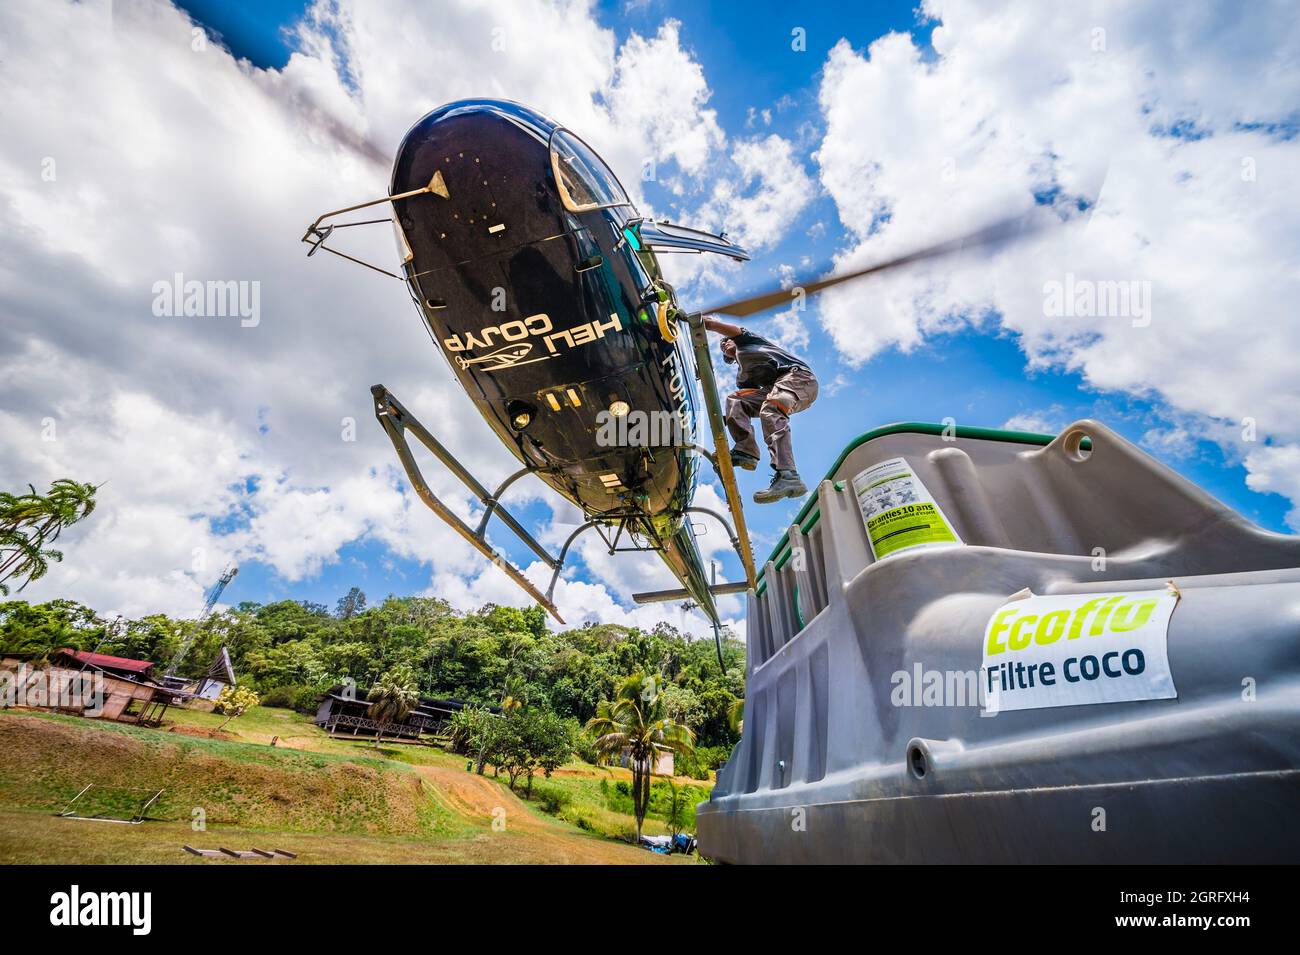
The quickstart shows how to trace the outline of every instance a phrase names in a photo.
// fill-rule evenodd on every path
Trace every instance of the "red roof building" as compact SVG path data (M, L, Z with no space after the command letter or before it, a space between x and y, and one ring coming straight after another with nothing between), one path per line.
M88 666L107 672L146 679L151 679L155 664L151 662L65 648L61 654L68 659L65 665Z

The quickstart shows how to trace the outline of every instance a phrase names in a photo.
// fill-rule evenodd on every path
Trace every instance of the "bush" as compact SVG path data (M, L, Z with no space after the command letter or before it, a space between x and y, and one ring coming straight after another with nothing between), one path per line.
M323 690L317 687L305 686L300 688L294 700L293 707L297 712L310 715L314 715L319 708L320 700Z
M266 691L261 697L261 706L277 707L292 709L300 713L313 714L317 711L319 698L322 692L319 688L310 685L296 684L286 684Z
M264 692L261 697L261 705L265 707L292 708L294 703L297 687L288 685L278 687Z
M606 807L614 812L629 815L633 813L633 803L630 783L625 780L615 780L612 786L606 786L603 779L601 785L602 792L605 797Z
M594 734L584 728L575 725L572 735L572 739L575 755L584 762L593 765L598 765L601 761L601 755L596 747Z
M572 802L572 796L567 792L554 786L536 786L535 791L535 797L541 810L551 815L558 815Z
M708 780L711 771L715 770L726 761L730 754L731 746L714 746L712 747L696 747L693 752L686 751L675 753L675 774L701 780Z

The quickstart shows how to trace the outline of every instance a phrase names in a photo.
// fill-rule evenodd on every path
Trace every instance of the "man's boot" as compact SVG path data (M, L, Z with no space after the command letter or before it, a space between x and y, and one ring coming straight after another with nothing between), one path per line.
M751 471L756 470L759 462L759 458L755 456L732 449L730 453L732 463L735 468Z
M777 470L768 489L756 492L753 497L754 502L759 504L772 503L789 497L801 497L807 493L807 489L795 469Z

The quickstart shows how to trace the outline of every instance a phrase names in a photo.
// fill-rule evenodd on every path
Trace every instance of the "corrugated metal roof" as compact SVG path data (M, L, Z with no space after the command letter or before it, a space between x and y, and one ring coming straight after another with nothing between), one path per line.
M156 665L152 662L132 659L66 648L62 651L73 658L79 663L106 669L122 670L135 673L146 674Z

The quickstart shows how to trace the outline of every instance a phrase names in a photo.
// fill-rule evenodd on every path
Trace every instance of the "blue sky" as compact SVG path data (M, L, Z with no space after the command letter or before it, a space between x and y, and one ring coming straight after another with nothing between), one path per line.
M658 217L728 232L755 254L743 268L679 255L666 269L690 308L835 268L858 267L1045 202L1075 225L990 257L889 274L747 324L807 357L823 383L820 400L792 423L801 472L812 484L857 434L904 419L1053 432L1082 417L1097 418L1265 529L1300 530L1300 377L1296 376L1300 169L1300 26L1281 0L1172 6L1149 0L1071 5L968 0L851 4L725 3L654 0L334 1L309 9L303 0L115 4L20 0L0 7L0 75L10 92L0 163L0 198L13 220L1 237L13 274L59 279L0 285L0 484L19 487L69 475L105 483L97 515L67 536L68 559L26 595L74 597L107 611L193 613L227 558L242 563L227 600L335 600L355 584L371 596L432 592L465 606L520 597L410 497L369 408L368 385L381 380L425 419L448 407L445 440L491 485L512 463L459 393L399 286L299 250L302 226L321 211L376 194L387 176L354 147L364 140L384 154L423 111L454 98L483 94L527 101L583 134ZM560 594L573 619L654 619L627 603L654 566L584 550ZM187 278L260 283L262 318L252 327L214 317L162 319L151 311L152 287L182 272ZM1043 283L1066 275L1150 283L1153 321L1049 314ZM757 557L764 558L799 505L748 506ZM553 512L537 497L516 507L540 526ZM767 464L740 479L746 499L767 481ZM368 241L370 258L392 255L387 234ZM1086 217L1069 208L1079 194L1097 198ZM653 181L635 181L647 156L657 163ZM1258 441L1242 440L1243 419L1258 422ZM493 540L519 562L526 556L499 534ZM357 440L341 439L340 422L352 419Z
M875 426L899 420L939 421L950 414L966 425L997 427L1022 415L1058 425L1093 416L1139 445L1150 431L1171 426L1167 407L1155 398L1090 389L1080 374L1054 370L1027 371L1025 355L1014 335L994 329L935 335L907 354L893 347L856 368L845 363L829 338L812 321L806 354L824 386L817 405L794 420L797 457L806 480L820 477L849 439ZM908 32L931 58L928 42L933 23L919 22L914 2L809 5L798 12L798 25L806 30L806 52L793 52L788 4L766 0L745 4L668 0L636 4L606 1L598 4L599 20L623 42L634 31L651 35L667 17L681 21L683 42L703 67L712 92L709 103L726 133L738 137L755 128L799 141L817 133L815 105L822 67L831 48L844 37L859 50L890 31ZM256 561L246 563L228 598L266 601L285 597L332 602L354 584L374 598L421 589L427 576L418 562L393 556L379 543L368 541L344 545L337 560L312 577L290 582ZM287 31L306 5L292 0L246 4L189 0L180 5L220 36L233 53L263 67L282 68L293 48ZM1284 532L1288 502L1279 495L1254 493L1245 486L1245 467L1228 460L1214 441L1188 438L1175 451L1148 446L1161 460L1261 526ZM846 244L833 200L822 192L791 222L787 238L755 257L739 284L757 289L774 281L778 265L805 259L824 264ZM747 509L761 560L798 508L790 504ZM674 208L675 198L656 183L648 183L646 197L660 208ZM767 481L766 465L755 475L741 475L746 497ZM814 238L806 233L819 221L826 228ZM771 110L770 124L750 112ZM748 323L762 333L763 319ZM535 507L527 512L540 517L546 512ZM738 573L733 559L725 570Z

